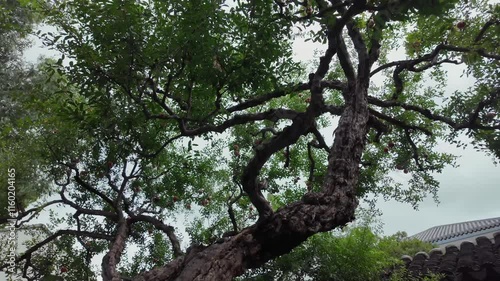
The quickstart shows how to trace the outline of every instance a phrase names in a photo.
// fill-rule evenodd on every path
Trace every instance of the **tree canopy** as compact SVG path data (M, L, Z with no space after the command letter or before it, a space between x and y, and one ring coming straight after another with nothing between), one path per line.
M313 235L341 227L354 220L360 199L374 202L377 197L392 198L415 206L428 195L436 196L439 184L432 176L454 162L454 156L436 150L436 143L444 141L461 144L460 134L466 133L477 148L489 152L494 160L500 158L499 49L498 45L500 5L478 0L354 0L194 1L120 0L98 1L76 0L46 1L18 1L57 31L37 33L45 45L60 52L62 58L40 62L26 90L7 89L18 114L2 115L2 154L8 161L31 161L16 176L34 177L42 190L29 208L19 207L14 221L1 218L19 227L44 209L64 208L52 215L55 232L15 259L24 277L36 280L49 275L62 275L68 280L131 280L230 280L295 249ZM294 60L293 40L310 40L325 48L311 65ZM444 91L451 80L448 70L475 78L472 87L451 93ZM12 15L1 10L1 26L20 27ZM408 175L408 183L397 182L390 176L395 170ZM91 259L102 255L102 268L92 268ZM184 224L187 238L174 226ZM57 252L40 250L52 244Z
M9 180L9 169L16 169L17 186L16 207L22 210L30 203L37 199L39 194L45 192L49 189L48 184L52 180L42 173L36 172L44 160L40 158L33 158L32 153L39 148L31 149L31 146L36 147L37 140L27 138L23 131L30 128L27 121L33 114L22 107L22 100L30 100L27 94L34 88L35 82L40 79L40 75L33 66L23 60L22 53L30 44L28 37L34 26L40 20L39 16L34 10L15 1L6 1L1 5L0 16L0 123L1 127L0 136L0 168L3 172L0 176L0 181L6 185ZM5 222L5 218L8 214L7 209L3 207L7 200L7 192L1 192L0 199L2 203L0 211L0 224Z

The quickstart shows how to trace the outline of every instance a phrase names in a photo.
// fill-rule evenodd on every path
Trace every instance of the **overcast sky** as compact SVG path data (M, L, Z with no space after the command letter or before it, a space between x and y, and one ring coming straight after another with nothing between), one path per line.
M379 208L383 211L382 220L385 234L392 234L399 230L406 231L410 236L434 226L445 224L496 217L500 217L499 199L500 195L500 170L498 166L493 165L491 158L480 152L469 149L462 150L449 145L443 145L439 146L444 151L462 156L457 162L461 166L457 168L448 167L435 178L440 182L439 198L440 202L439 206L431 199L425 200L420 206L418 211L412 209L410 205L392 201L379 203Z
M437 180L442 184L439 193L440 204L438 206L431 197L420 204L418 211L413 209L409 204L398 203L393 201L385 202L381 200L378 206L383 213L381 218L384 234L389 235L399 231L406 231L410 236L434 226L472 220L484 219L494 217L500 217L500 206L498 202L500 197L500 168L493 165L493 160L482 152L476 152L471 146L465 150L442 142L438 148L441 152L446 152L461 156L457 161L458 168L447 167L442 174L436 175ZM294 45L295 58L305 61L313 59L314 51L323 48L310 42L305 43L299 38ZM472 79L460 78L461 70L451 72L450 79L452 83L448 89L450 93L457 89L463 89L471 84ZM56 56L55 52L42 48L39 41L25 53L26 58L33 62L41 55ZM411 176L396 172L396 179L405 182Z

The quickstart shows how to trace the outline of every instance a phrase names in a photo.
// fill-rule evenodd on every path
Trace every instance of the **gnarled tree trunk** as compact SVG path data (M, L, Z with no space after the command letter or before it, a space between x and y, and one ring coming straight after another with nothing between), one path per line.
M355 192L359 171L360 160L363 151L368 119L367 90L361 83L357 83L348 95L348 100L335 134L335 139L329 159L328 173L324 183L322 192L305 194L301 200L280 209L267 218L231 237L223 239L207 247L191 247L184 256L163 267L154 269L134 278L134 281L172 280L185 281L217 281L231 280L235 277L241 275L246 269L259 267L266 262L290 251L315 233L328 231L336 227L344 225L354 219L354 212L358 204Z

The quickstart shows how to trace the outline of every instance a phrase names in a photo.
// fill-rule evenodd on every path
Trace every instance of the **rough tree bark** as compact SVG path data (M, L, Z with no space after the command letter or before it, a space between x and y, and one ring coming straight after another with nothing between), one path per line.
M341 116L330 155L328 172L321 192L305 194L301 200L270 214L265 211L261 213L261 218L257 224L243 230L235 236L224 239L206 247L199 246L190 248L186 255L161 268L157 268L133 278L134 281L173 280L185 281L192 280L221 280L230 280L243 273L245 269L258 267L270 260L290 251L315 233L328 231L336 227L342 226L354 219L354 212L358 204L355 193L364 141L367 129L368 116L367 94L368 76L362 75L363 80L357 79L346 91L346 106ZM311 92L313 96L312 104L317 102L317 107L322 106L320 82L326 70L320 69L315 75ZM303 131L296 132L299 136L307 130L314 120L314 112L307 112L303 119L296 122ZM322 60L321 68L327 67L333 54L327 55ZM259 161L266 161L261 157Z
M185 256L177 259L165 267L154 269L134 278L133 281L174 280L184 281L191 280L229 280L243 273L245 269L258 267L278 256L290 251L313 234L342 226L354 219L354 212L358 202L355 196L355 189L357 181L361 152L364 146L364 139L368 117L366 101L366 89L361 89L353 95L360 97L352 105L345 110L341 118L339 128L336 132L328 176L322 192L306 194L303 199L277 211L270 217L242 231L237 235L218 242L206 247L192 247Z

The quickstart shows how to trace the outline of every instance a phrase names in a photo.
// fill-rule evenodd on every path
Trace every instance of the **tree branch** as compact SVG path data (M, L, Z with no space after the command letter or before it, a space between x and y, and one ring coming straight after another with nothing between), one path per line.
M336 40L337 50L337 56L339 59L340 64L344 72L349 83L354 83L356 76L347 48L343 39L341 35L340 35L334 40Z
M98 239L111 240L112 238L111 236L103 234L92 232L83 231L69 230L58 230L57 232L51 235L42 241L36 244L28 249L20 256L16 260L16 264L23 260L31 258L32 254L40 249L45 245L49 243L59 237L65 235L79 236L83 236ZM5 264L0 267L1 271L9 265Z
M297 117L298 113L294 110L282 109L272 109L265 112L258 113L254 114L246 114L236 115L230 119L225 121L219 125L208 125L192 129L187 128L185 123L182 120L180 123L180 128L182 136L194 136L199 135L210 132L222 132L231 127L244 124L255 121L269 120L275 122L282 119L293 119Z
M161 230L162 231L166 234L169 239L171 243L174 256L174 257L178 257L183 255L184 254L181 249L179 240L175 234L175 230L174 227L165 224L161 221L153 217L148 216L144 215L135 215L137 216L132 216L130 222L132 223L138 221L142 221L147 222L153 225L157 229Z
M488 20L485 24L481 29L480 31L476 37L474 41L474 42L478 43L481 40L488 29L490 27L494 25L498 25L500 24L500 20L492 18L493 19Z
M261 222L272 216L273 212L271 206L263 196L259 187L258 176L262 168L272 154L294 143L303 135L308 132L310 128L314 123L315 118L323 113L324 105L321 83L329 68L329 65L336 51L334 32L328 32L328 39L329 44L324 56L320 57L320 62L315 73L311 75L311 82L310 86L311 96L311 102L304 113L298 113L292 120L292 124L288 126L279 134L273 137L268 141L257 147L253 158L249 161L242 174L242 185L244 190L248 195L250 200L259 212L259 221ZM343 24L334 26L340 31Z
M265 95L259 96L230 107L226 109L229 113L243 110L260 105L274 98L282 97L291 93L308 90L310 89L309 83L301 83L296 85L292 86L285 87L285 89L280 89Z
M494 102L500 98L500 87L492 91L487 99L479 102L475 110L470 114L468 119L463 122L459 123L450 118L433 113L428 109L391 100L392 101L383 101L373 97L368 97L369 103L377 106L386 108L389 107L400 107L406 110L410 110L419 113L428 119L442 122L448 125L453 129L458 130L467 128L472 129L476 129L491 130L500 129L500 125L490 126L483 125L476 122L479 116L479 112L482 110L488 105ZM410 128L412 127L394 119L391 123L399 126L400 124L404 128ZM389 121L388 116L382 117L379 115L374 114L374 115L387 121ZM423 128L413 127L413 129L417 129L422 131ZM427 131L429 135L431 133L424 128L424 132Z
M418 126L406 124L406 123L397 119L393 118L374 110L370 108L369 110L371 115L375 117L379 118L399 127L405 129L409 129L418 130L423 132L427 135L432 135L432 132L425 128Z
M24 212L18 214L18 216L13 218L9 216L7 217L0 217L0 225L7 223L10 219L14 219L18 222L28 215L30 215L30 217L25 221L23 221L16 225L17 227L21 227L23 224L28 222L32 219L38 214L45 208L52 205L56 204L63 203L63 200L52 200L54 201L47 202L37 207L32 208L27 210Z
M109 198L106 195L94 188L90 185L81 179L83 178L80 177L80 173L77 168L76 170L75 168L76 174L76 175L74 178L77 183L85 189L89 191L91 193L96 195L102 199L112 207L116 210L116 204Z
M313 157L311 148L313 144L313 141L309 141L307 145L308 157L310 165L309 168L309 175L307 185L307 189L309 192L312 191L312 188L314 177L315 162L314 157Z
M126 244L126 240L128 236L129 229L129 225L127 221L126 222L121 214L118 224L117 231L108 251L102 260L102 275L103 281L122 281L119 273L117 270L117 265L119 264L120 260L122 254Z
M432 61L433 58L438 55L440 51L452 51L464 53L475 52L479 54L484 57L491 58L496 60L500 60L500 55L487 53L484 49L477 49L461 47L451 45L443 44L438 44L432 52L415 59L396 61L390 62L386 64L380 66L371 72L370 77L381 71L388 68L395 66L399 66L405 69L412 71L420 71L414 68L418 64L425 61ZM450 60L444 60L443 63L448 62L458 64L457 62Z

